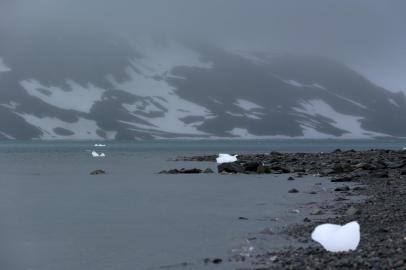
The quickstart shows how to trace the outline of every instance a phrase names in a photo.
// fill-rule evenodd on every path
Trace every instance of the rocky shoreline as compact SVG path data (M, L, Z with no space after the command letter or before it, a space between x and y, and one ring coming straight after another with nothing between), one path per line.
M345 196L356 194L368 196L366 200L335 208L335 217L315 220L305 219L303 223L287 228L284 233L289 237L293 237L302 243L306 243L307 247L289 247L281 251L258 254L253 258L253 269L263 270L268 269L406 269L406 151L380 150L357 151L353 150L343 151L338 149L330 153L279 153L239 155L238 160L225 168L219 167L219 173L290 173L294 174L293 180L304 175L315 175L327 177L334 182L342 182L343 186L335 190L341 193L339 198L345 201ZM319 245L311 240L310 236L311 232L318 224L325 223L343 224L357 219L361 227L361 243L356 251L341 253L331 253L326 251ZM183 157L176 159L183 161L215 161L216 155ZM346 182L359 184L358 188L353 188L350 193Z

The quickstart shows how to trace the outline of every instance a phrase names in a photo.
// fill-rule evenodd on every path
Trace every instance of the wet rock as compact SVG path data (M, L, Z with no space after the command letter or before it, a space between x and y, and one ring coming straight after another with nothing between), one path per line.
M262 165L258 166L256 173L257 172L259 174L269 174L271 173L271 169L267 166Z
M305 222L311 222L311 220L307 217L306 217L302 220Z
M352 206L350 207L346 210L345 214L349 216L358 215L361 213L361 210L355 207Z
M332 178L331 181L332 182L351 182L353 180L351 176L345 175L343 176L337 176Z
M106 174L106 171L99 169L97 170L95 170L90 173L90 175L97 175Z
M290 181L295 180L295 178L291 176L286 179Z
M335 149L332 153L341 153L342 151L342 150L338 148L339 149Z
M243 217L241 216L237 219L242 220L248 220L248 218L247 217Z
M203 173L207 174L211 174L215 172L210 168L208 168L204 170Z
M286 173L290 173L290 170L284 167L278 166L278 165L276 166L271 166L270 169L275 172Z
M273 235L274 233L271 228L267 227L265 228L258 233L268 235Z
M292 189L291 189L287 192L292 193L297 193L300 191L295 188Z
M252 162L248 162L244 164L243 165L244 171L251 172L257 172L257 168L261 165L262 165L261 163L254 161Z
M350 191L350 187L348 186L341 186L343 187L339 187L335 188L335 191L343 192L344 191Z
M309 214L314 215L321 215L325 213L320 209L318 208L316 209L315 209Z
M218 264L222 263L223 260L220 258L216 258L212 260L213 265L214 264Z
M218 172L220 173L224 172L229 173L242 173L244 172L244 168L239 164L234 162L232 163L223 163L218 165Z
M362 186L357 186L352 189L354 191L361 191L366 190L366 187Z
M165 170L158 173L161 174L198 174L204 172L200 169L195 168L189 169L181 168L183 169L177 169Z

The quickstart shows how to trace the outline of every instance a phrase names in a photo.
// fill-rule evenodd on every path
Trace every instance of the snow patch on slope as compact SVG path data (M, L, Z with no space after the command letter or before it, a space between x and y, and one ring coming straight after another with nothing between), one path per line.
M25 80L20 82L21 86L26 90L29 95L36 97L40 99L46 103L59 108L66 110L74 110L79 112L90 113L91 109L96 102L101 100L103 94L105 90L97 87L89 83L85 87L71 80L66 81L67 85L71 88L69 92L60 87L54 86L44 86L39 82L35 80Z
M15 110L20 104L16 102L12 101L11 101L8 103L0 104L0 106L2 106L11 110Z
M398 103L394 100L391 98L388 99L390 103L397 107L400 107Z
M328 104L322 100L311 100L300 103L301 108L295 106L294 110L300 113L305 114L312 116L322 116L330 119L334 122L334 126L339 129L349 132L339 137L341 138L369 138L375 136L384 136L387 134L378 133L365 130L361 127L361 123L362 117L344 114L340 113L336 111ZM304 129L305 137L312 138L328 138L325 136L332 136L318 132L312 124L309 122L301 125Z
M317 83L309 84L304 84L297 81L291 79L289 80L283 80L282 78L282 81L290 85L300 88L316 88L321 89L338 98L346 101L353 104L354 105L363 109L367 110L368 108L364 105L360 103L340 95L333 92L329 90L325 87Z
M1 135L10 140L14 140L16 139L12 136L2 131L0 131L0 135Z
M161 112L160 116L152 116L134 115L138 118L146 121L150 125L141 124L134 122L131 125L141 130L147 129L172 133L197 134L206 134L198 130L196 123L184 123L181 119L186 117L195 116L203 117L205 119L210 119L214 117L207 108L181 98L175 93L176 89L165 80L168 78L173 78L172 69L179 66L184 66L202 68L208 69L212 67L211 63L202 62L198 53L184 47L178 43L170 41L169 45L156 48L155 44L148 46L137 47L137 51L141 52L143 57L131 61L131 66L127 67L126 71L131 79L124 82L119 82L112 76L108 77L109 81L118 89L140 97L145 98L148 106L144 108L144 112L149 113L156 111ZM122 106L133 114L141 108L140 103L134 103Z
M25 121L41 130L43 133L40 138L45 140L58 139L91 140L100 140L105 139L97 134L97 130L101 130L100 129L95 121L79 117L77 122L69 123L71 122L66 122L54 117L39 117L30 114L16 113L18 115L22 117ZM74 134L72 135L61 135L56 133L54 129L61 128L68 130ZM107 132L107 139L114 139L115 135L115 132Z
M11 71L11 69L5 65L5 64L2 58L0 58L0 72L7 72Z
M234 104L239 107L243 109L243 110L250 111L256 109L263 109L263 107L253 102L243 99L237 99L235 103Z

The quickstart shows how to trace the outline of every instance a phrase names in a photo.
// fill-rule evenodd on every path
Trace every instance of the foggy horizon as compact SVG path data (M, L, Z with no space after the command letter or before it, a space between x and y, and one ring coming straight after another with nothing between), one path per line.
M306 1L257 1L253 2L241 1L187 1L183 0L167 1L116 1L112 3L108 1L69 1L65 0L55 1L47 0L35 1L19 0L15 1L3 1L0 5L0 33L12 33L16 31L33 31L50 28L57 35L68 29L86 31L91 36L92 32L110 32L123 37L134 36L181 36L186 39L199 39L225 48L234 50L317 55L334 59L343 63L367 77L371 81L394 92L401 91L406 92L406 80L403 74L406 69L406 36L403 31L406 27L406 18L403 13L406 8L405 1Z

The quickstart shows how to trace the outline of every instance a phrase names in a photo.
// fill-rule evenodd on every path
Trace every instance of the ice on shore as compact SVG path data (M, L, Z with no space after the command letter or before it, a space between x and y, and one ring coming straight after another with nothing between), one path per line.
M234 162L235 161L237 161L237 155L232 155L221 153L220 153L216 159L216 161L218 164Z
M344 252L354 250L356 249L360 241L360 227L357 221L353 221L344 225L328 224L323 224L316 227L313 231L311 236L313 240L321 244L327 251L334 252Z

